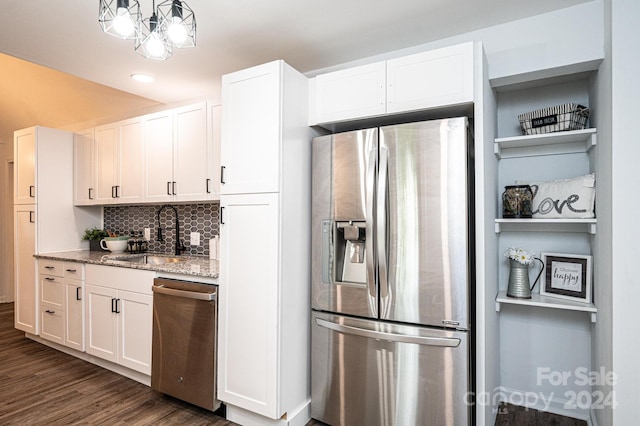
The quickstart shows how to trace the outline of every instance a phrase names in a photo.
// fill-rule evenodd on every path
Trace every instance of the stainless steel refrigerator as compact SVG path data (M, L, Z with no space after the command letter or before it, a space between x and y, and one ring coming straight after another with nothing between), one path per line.
M466 425L471 423L472 381L471 305L473 284L473 150L467 118L460 117L361 130L318 137L313 140L312 216L312 417L331 425Z

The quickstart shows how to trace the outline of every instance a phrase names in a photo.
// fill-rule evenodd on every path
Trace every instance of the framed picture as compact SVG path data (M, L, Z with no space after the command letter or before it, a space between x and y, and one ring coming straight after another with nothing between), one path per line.
M553 253L541 253L542 260L545 268L540 289L540 295L554 297L580 302L592 303L592 284L591 280L592 270L592 256L586 255L565 254Z

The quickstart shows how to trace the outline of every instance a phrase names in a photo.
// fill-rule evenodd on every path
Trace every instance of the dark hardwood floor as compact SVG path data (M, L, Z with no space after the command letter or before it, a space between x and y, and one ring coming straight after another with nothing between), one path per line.
M208 411L161 394L144 385L25 338L24 334L13 327L13 303L0 304L0 425L68 425L73 424L96 425L204 425L226 426L235 424Z

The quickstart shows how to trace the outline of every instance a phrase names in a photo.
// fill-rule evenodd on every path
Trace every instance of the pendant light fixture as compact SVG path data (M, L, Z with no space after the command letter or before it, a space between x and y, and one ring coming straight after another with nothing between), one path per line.
M153 2L153 9L151 17L142 21L140 27L139 34L135 42L135 51L148 59L165 60L169 58L172 54L172 46L167 40L166 34L158 19L155 6L155 0Z
M185 3L180 0L167 0L158 5L158 13L161 19L161 23L163 30L168 36L168 40L174 47L183 48L194 47L196 43L196 23L195 16L191 8Z
M149 59L166 60L173 54L173 48L183 48L194 47L196 42L196 23L194 11L185 3L180 0L166 0L156 8L154 0L152 4L153 9L150 18L142 20L138 0L99 0L99 22L103 31L116 37L127 40L135 40L134 48L136 52Z
M137 0L99 0L99 22L104 32L119 38L127 40L135 39L137 36L137 31L140 25L141 17L139 4Z

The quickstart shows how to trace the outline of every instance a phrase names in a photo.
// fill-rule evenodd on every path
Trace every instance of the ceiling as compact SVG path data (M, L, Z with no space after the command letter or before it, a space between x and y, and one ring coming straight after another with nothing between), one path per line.
M197 46L191 49L177 49L168 61L156 61L145 59L134 51L132 41L123 41L102 33L97 20L99 0L3 0L0 21L0 53L0 141L10 141L13 130L37 124L55 127L117 115L119 111L138 111L159 104L174 103L218 95L221 74L277 59L283 59L301 72L308 72L494 25L586 2L591 0L302 0L183 0L194 10L198 25ZM132 81L131 73L145 73L155 77L155 83L145 84ZM152 0L139 0L144 17L149 17L152 7Z

